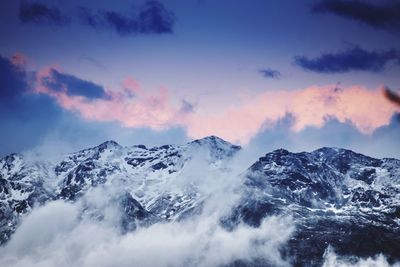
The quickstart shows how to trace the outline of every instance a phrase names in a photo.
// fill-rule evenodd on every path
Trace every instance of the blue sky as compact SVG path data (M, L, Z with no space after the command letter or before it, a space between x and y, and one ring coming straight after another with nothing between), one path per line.
M327 0L319 1L222 1L198 0L130 1L3 1L0 5L0 54L4 62L10 62L18 54L17 73L26 84L24 89L6 82L7 64L2 72L1 127L3 140L9 140L0 151L1 155L58 145L68 150L89 146L108 139L114 139L126 145L141 143L154 145L171 142L180 143L209 134L216 134L230 141L246 145L255 140L263 140L262 144L270 144L268 137L263 137L263 133L276 129L278 122L294 114L295 121L306 121L296 128L288 126L287 133L297 135L310 128L325 137L325 124L300 117L320 116L297 108L301 104L283 101L284 95L294 96L310 87L339 87L344 90L339 101L351 105L347 100L353 87L363 88L357 93L368 102L376 98L373 92L384 86L396 91L400 81L400 1ZM381 102L372 102L370 107L378 107L368 116L360 116L371 111L360 109L360 114L347 111L352 108L338 104L335 110L327 106L315 108L328 124L335 120L338 127L353 127L355 132L372 142L381 142L374 137L374 132L383 127L399 127L392 118L399 110L390 101L383 109ZM341 131L334 144L327 136L317 145L333 145L354 148L364 147ZM129 89L137 98L124 94L128 100L117 101L116 92L125 88L127 79L133 79L140 88L141 94L134 88ZM250 112L249 121L242 120L219 127L220 121L235 120L230 114L248 114L251 105L258 109ZM284 106L263 110L263 104L254 100L266 98L265 107L277 102ZM363 152L381 156L397 156L393 153L377 152L377 147ZM119 104L126 106L113 116L107 116L107 108L111 114ZM307 144L297 149L309 149L318 146L310 140ZM253 130L236 135L232 134L246 127ZM11 100L9 92L20 92ZM38 83L50 90L38 90ZM92 97L104 95L109 101ZM399 140L392 140L393 144L399 149ZM66 100L75 102L73 107L67 105ZM104 113L90 112L95 107ZM52 84L42 83L43 79L51 80ZM327 90L323 97L332 97ZM282 139L281 146L289 143ZM75 99L80 96L87 99Z

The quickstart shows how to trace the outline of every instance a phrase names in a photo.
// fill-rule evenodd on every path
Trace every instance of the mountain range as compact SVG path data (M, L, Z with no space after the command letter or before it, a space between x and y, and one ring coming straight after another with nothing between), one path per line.
M201 220L206 216L218 215L218 225L228 233L244 225L250 229L259 229L265 220L272 217L282 217L289 218L294 227L287 239L277 245L277 251L284 262L292 266L322 266L328 249L333 248L338 255L351 258L363 258L383 254L389 263L400 261L400 160L387 158L381 159L372 158L346 149L324 147L311 152L294 153L280 149L265 154L247 166L237 158L244 158L243 149L213 135L181 145L166 145L149 148L143 145L122 146L113 141L107 141L95 147L60 156L56 159L43 160L19 154L8 155L0 160L0 245L6 247L25 220L37 209L53 202L80 203L80 218L102 222L108 215L107 211L117 209L116 226L122 236L154 225ZM259 253L255 257L231 259L223 266L274 266L279 264ZM95 196L96 202L91 201L90 196ZM99 197L97 190L102 190Z

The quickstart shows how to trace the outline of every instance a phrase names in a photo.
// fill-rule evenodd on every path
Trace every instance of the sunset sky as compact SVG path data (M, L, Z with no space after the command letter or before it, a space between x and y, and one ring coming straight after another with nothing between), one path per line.
M228 141L247 147L256 147L264 152L281 147L296 151L313 149L323 146L338 146L380 157L400 157L400 108L386 99L382 93L385 87L399 93L400 83L400 2L396 0L379 1L343 0L300 1L296 0L244 0L86 1L24 1L4 0L0 4L0 157L12 152L68 152L92 146L111 139L125 145L144 144L149 146L170 143L181 144L190 140L210 135L216 135Z

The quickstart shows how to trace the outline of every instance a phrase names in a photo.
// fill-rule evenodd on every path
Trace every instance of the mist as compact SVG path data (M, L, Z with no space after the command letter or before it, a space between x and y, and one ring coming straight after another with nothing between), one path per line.
M372 157L381 158L400 158L400 144L397 139L400 135L400 123L399 114L393 116L389 125L380 127L370 134L362 134L349 122L342 123L333 118L327 118L323 127L308 127L300 131L294 132L290 130L295 120L294 117L289 114L274 125L266 125L260 133L252 139L250 143L245 146L245 151L248 155L261 156L275 149L283 148L293 152L309 152L322 147L335 147L349 149Z
M219 161L216 165L210 164L210 156L207 151L200 150L185 166L181 173L176 177L172 177L163 187L162 191L173 192L191 187L195 187L200 196L199 201L202 207L202 212L185 220L157 223L146 227L140 226L133 232L124 233L121 228L122 211L117 201L120 194L129 190L133 196L136 192L134 188L128 188L116 178L113 182L89 189L82 198L75 202L58 200L36 208L24 218L9 242L0 249L0 266L156 266L197 266L201 267L226 265L238 260L247 261L262 259L275 266L289 266L288 262L282 259L279 248L285 244L295 229L290 217L277 216L265 218L258 229L241 223L233 230L225 229L220 221L221 217L229 213L234 204L239 200L241 193L242 174L247 163L239 157L232 159L235 163Z
M119 221L120 214L117 206L110 203L110 193L104 188L98 188L76 203L69 203L61 201L51 202L32 211L23 221L7 245L0 249L0 266L129 266L218 266L228 264L238 260L250 261L256 259L263 258L275 266L289 266L289 263L281 258L279 249L287 240L295 229L289 217L270 217L265 219L259 228L255 228L242 224L230 232L220 225L218 212L214 209L210 214L203 213L189 220L155 224L149 227L141 227L124 235L120 230ZM95 216L84 211L88 207L103 214L102 220L97 220Z

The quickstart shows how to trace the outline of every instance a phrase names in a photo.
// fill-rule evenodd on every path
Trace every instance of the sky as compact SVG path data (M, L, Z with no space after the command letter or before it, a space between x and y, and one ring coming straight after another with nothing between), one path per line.
M65 153L96 145L106 140L115 140L123 145L144 144L150 146L166 144L181 144L193 139L216 135L226 140L263 153L276 148L284 148L295 151L311 150L323 146L332 146L348 148L371 156L400 158L400 106L386 97L384 92L391 92L394 100L400 91L400 1L329 0L299 1L258 0L246 1L233 0L95 1L67 1L53 0L19 1L3 0L0 5L0 157L13 152L24 153Z

